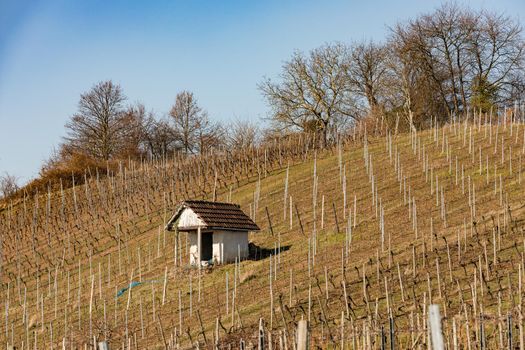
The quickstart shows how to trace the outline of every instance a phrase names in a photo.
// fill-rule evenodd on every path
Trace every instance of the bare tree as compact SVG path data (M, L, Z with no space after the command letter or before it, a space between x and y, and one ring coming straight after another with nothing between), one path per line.
M168 119L164 119L156 120L152 118L149 122L145 124L146 131L145 136L148 153L151 156L156 158L165 156L173 152L181 150L180 144L177 141L176 133Z
M377 44L372 42L356 44L351 49L351 55L349 65L349 78L357 93L365 99L371 112L382 108L389 79L387 75L391 73L389 62L389 53L388 48L384 45Z
M18 182L18 178L17 177L6 172L1 176L0 177L0 193L2 194L2 198L7 198L13 195L18 191L19 187L17 183Z
M442 6L430 13L393 27L390 43L394 45L397 62L405 66L396 71L417 73L417 78L426 83L426 98L430 97L433 108L429 115L437 116L444 107L450 116L463 113L469 108L488 110L496 104L508 103L522 84L520 72L524 65L524 43L521 26L509 17L484 11L476 11L461 7L453 2ZM423 84L413 93L420 93ZM411 100L415 101L412 95Z
M464 77L458 77L460 69L465 67L464 58L464 43L467 36L467 29L463 29L462 24L466 22L464 14L456 5L447 4L430 14L420 16L403 24L397 25L393 31L392 42L403 43L402 47L398 45L397 52L403 52L403 60L409 59L408 63L417 68L417 72L436 88L442 104L446 106L450 113L460 112L460 104L459 91L464 89L464 85L459 88L458 81L465 81Z
M420 51L421 44L418 32L398 24L393 30L393 34L390 38L388 44L390 55L389 65L393 74L388 76L391 81L384 85L388 86L387 94L390 106L390 112L396 119L396 131L400 116L403 124L410 128L420 128L429 116L442 118L449 115L448 106L445 102L445 95L441 87L440 82L427 60Z
M201 130L208 125L207 113L199 106L193 93L188 91L184 91L176 95L175 103L172 107L169 114L171 116L174 126L174 130L182 146L182 150L187 154L195 153L199 150Z
M246 120L238 120L233 122L229 125L228 132L228 143L229 148L234 149L244 149L252 147L256 145L258 141L259 129L256 124Z
M206 153L225 145L224 137L226 132L220 122L212 122L208 117L206 113L202 118L197 128L198 142L198 150L201 154Z
M511 80L514 82L510 86L508 100L513 101L518 105L522 105L525 101L525 74L522 70L521 72L517 72L513 74Z
M280 83L274 83L270 78L262 82L259 87L272 109L272 119L279 127L299 129L303 131L321 133L323 145L327 143L330 131L337 131L348 121L359 118L356 99L352 92L348 72L348 51L345 45L339 44L322 46L312 51L306 56L299 52L295 53L291 60L284 64Z
M154 118L151 112L150 113L146 112L145 105L139 103L129 106L123 113L121 123L126 126L122 130L122 141L118 150L117 156L121 158L127 158L129 157L137 159L144 155L147 151L147 134L149 126L154 122Z
M483 11L478 17L477 30L473 32L469 38L469 45L470 53L473 57L472 101L474 108L489 109L496 103L509 103L515 97L513 93L523 84L522 73L524 66L525 43L522 34L522 28L518 22L505 15Z
M467 106L468 87L470 83L470 69L471 58L468 54L468 38L476 31L477 19L475 14L468 10L462 8L455 3L450 3L442 6L432 13L421 17L416 23L421 29L423 35L426 35L425 39L430 46L430 56L435 66L435 70L443 72L442 89L451 97L447 100L452 103L453 107L452 112L457 113L465 110Z
M67 133L65 140L69 147L79 153L84 153L96 158L107 160L113 157L120 149L126 136L127 126L123 103L126 99L123 94L120 86L112 83L112 81L105 81L97 84L88 92L81 95L78 107L78 111L66 125Z

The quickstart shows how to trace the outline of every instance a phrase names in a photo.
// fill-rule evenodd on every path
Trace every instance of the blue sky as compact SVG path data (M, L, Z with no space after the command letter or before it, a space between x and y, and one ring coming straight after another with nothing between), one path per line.
M177 93L184 89L193 91L212 119L220 120L249 119L259 123L269 110L256 86L265 76L274 78L279 74L282 63L296 50L306 51L328 42L338 41L347 42L372 39L382 40L388 32L388 27L421 13L431 11L442 2L433 0L329 1L292 0L246 1L209 1L191 0L152 1L52 0L46 1L0 0L0 174L6 171L19 177L24 182L37 175L42 163L60 142L64 132L64 124L76 110L79 95L101 80L111 79L121 85L130 103L141 102L160 116L168 111ZM459 1L473 8L485 8L507 13L523 21L525 17L525 0L465 1Z

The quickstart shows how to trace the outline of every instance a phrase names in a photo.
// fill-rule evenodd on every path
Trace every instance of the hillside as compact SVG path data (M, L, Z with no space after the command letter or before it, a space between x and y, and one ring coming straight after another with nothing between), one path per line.
M85 186L28 197L0 212L1 259L0 298L5 305L0 342L14 344L20 348L72 348L93 347L93 339L107 339L113 349L189 348L199 342L201 347L212 347L217 339L219 348L239 348L241 340L256 345L259 319L264 318L266 341L293 348L295 323L303 317L311 322L311 345L364 349L380 347L382 328L386 338L392 323L395 344L400 348L425 348L427 344L426 314L429 303L439 303L443 317L443 330L448 348L498 348L508 344L509 324L514 345L523 343L522 294L525 242L524 230L525 184L522 173L525 150L525 124L501 119L500 124L484 115L467 122L449 124L422 131L396 135L387 130L369 131L362 125L333 149L315 152L309 139L299 138L237 153L182 160L123 164L121 173L104 181L92 173ZM249 238L258 249L253 259L200 271L188 267L187 239L163 230L164 224L179 202L186 198L212 199L215 191L218 200L238 203L263 229ZM118 293L132 282L140 282L127 291Z

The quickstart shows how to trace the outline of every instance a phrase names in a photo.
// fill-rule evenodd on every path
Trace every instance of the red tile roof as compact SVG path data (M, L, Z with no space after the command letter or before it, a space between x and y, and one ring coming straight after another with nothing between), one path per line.
M181 203L175 213L166 225L166 229L171 231L174 224L182 213L184 209L189 208L206 224L204 228L211 229L221 229L247 231L259 231L260 229L240 208L238 204L216 202L197 200L186 200Z

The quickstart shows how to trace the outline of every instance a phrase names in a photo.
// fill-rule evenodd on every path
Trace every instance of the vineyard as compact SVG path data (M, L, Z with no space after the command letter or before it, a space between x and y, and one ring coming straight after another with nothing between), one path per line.
M112 349L251 348L264 340L265 348L295 349L297 321L308 320L310 347L355 349L404 348L429 348L430 336L427 321L429 304L439 304L445 345L448 349L525 348L524 312L525 226L525 124L519 109L498 114L476 114L440 126L434 119L427 130L399 133L382 120L358 124L331 148L316 149L314 140L302 134L254 148L186 158L179 157L140 162L126 161L112 176L103 177L89 171L69 189L54 183L50 190L5 203L0 212L0 298L3 310L0 325L0 343L13 345L20 349L94 349L98 341L106 340ZM250 235L251 250L250 259L201 269L189 267L187 235L164 231L165 224L183 199L203 199L239 203L262 230Z

